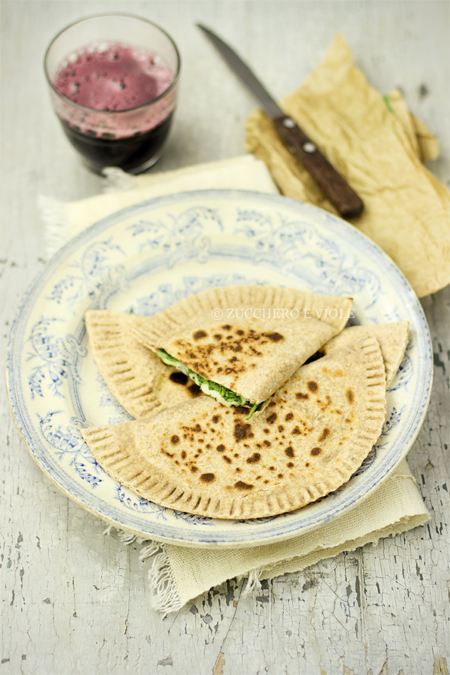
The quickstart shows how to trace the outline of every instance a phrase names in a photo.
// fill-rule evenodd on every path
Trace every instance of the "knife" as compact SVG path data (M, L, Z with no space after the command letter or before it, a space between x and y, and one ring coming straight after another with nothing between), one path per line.
M330 163L315 144L296 123L291 117L284 112L249 68L233 50L220 38L210 30L201 24L197 24L234 72L258 100L266 114L271 120L276 130L284 144L310 174L343 218L353 218L361 214L364 206L362 201L345 180Z

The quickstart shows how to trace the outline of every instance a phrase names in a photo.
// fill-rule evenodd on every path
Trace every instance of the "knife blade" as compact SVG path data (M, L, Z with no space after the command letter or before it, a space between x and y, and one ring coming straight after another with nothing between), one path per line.
M201 24L196 24L203 32L232 70L258 100L263 110L271 120L273 125L284 144L309 173L343 218L353 218L360 215L364 207L362 200L326 158L319 149L315 142L303 131L291 117L284 112L255 75L234 50L212 31Z

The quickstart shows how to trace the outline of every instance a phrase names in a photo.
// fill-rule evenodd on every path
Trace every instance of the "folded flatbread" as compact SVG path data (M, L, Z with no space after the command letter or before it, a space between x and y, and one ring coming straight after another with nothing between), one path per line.
M302 367L277 391L264 411L250 421L246 421L246 408L227 408L209 397L200 397L143 419L127 423L83 430L83 436L97 461L113 477L142 496L160 505L185 512L226 519L257 518L293 511L335 490L348 481L364 460L380 435L385 417L385 372L380 348L376 338L372 335Z
M409 321L400 321L383 324L375 324L345 328L340 334L333 338L320 349L320 353L325 354L330 354L334 349L339 349L367 336L374 335L378 340L383 358L386 374L386 387L390 384L396 373L404 356L409 337Z
M225 405L248 406L252 412L262 409L268 398L312 355L324 344L341 331L349 318L352 306L352 299L336 296L321 296L297 290L264 286L239 286L215 289L191 296L150 318L135 328L134 335L141 343L156 353L167 365L177 368L191 378L203 391Z
M119 402L133 417L138 418L158 410L192 399L201 394L200 388L175 368L167 368L155 354L141 345L133 335L132 328L146 321L147 317L126 313L101 310L88 310L85 315L86 326L89 337L89 347L92 351L96 363L107 386Z

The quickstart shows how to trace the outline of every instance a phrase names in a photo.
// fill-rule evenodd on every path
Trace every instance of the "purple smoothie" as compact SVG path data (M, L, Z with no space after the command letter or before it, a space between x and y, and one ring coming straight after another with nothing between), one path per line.
M55 105L56 110L66 134L73 145L84 157L89 167L99 173L104 166L118 166L127 171L143 170L148 160L154 158L149 167L158 159L170 128L172 116L176 101L176 87L170 88L175 76L167 64L155 53L119 43L105 44L81 48L62 63L54 79L54 86L61 95Z

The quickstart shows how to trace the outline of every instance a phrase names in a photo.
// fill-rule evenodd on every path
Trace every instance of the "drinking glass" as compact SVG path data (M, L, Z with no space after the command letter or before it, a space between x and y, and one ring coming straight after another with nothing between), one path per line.
M81 156L88 168L97 173L107 166L117 166L130 173L139 173L153 166L160 157L167 139L176 105L180 68L180 55L175 42L163 29L146 19L124 14L108 14L83 19L65 28L53 39L45 55L45 72L49 87L52 105L68 139ZM170 80L165 90L148 102L122 110L94 109L73 101L58 90L55 83L62 70L72 64L76 67L83 54L115 48L133 48L155 54L155 63L164 63L170 70Z

